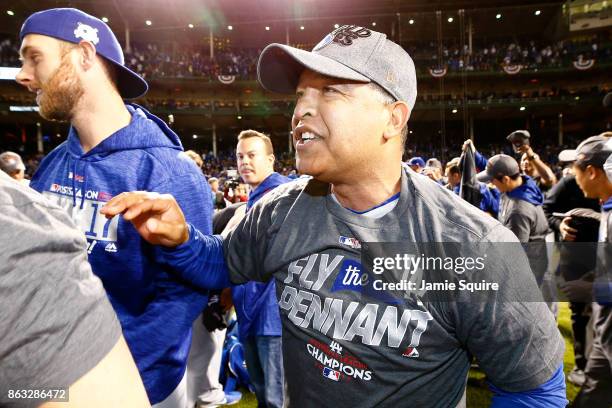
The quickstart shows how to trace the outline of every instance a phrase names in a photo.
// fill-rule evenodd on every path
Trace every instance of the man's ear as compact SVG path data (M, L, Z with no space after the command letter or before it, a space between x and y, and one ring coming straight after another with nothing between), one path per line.
M384 131L383 136L386 140L396 136L400 136L403 128L404 128L408 120L410 110L408 106L405 102L401 101L397 101L389 105L387 109L390 109L390 116L386 127Z
M82 40L78 45L79 47L79 62L84 70L88 70L93 67L96 61L96 56L97 54L95 46L91 42Z

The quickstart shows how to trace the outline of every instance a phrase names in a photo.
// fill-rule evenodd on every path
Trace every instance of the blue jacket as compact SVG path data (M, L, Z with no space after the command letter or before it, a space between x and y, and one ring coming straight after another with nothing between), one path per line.
M282 328L277 300L274 279L266 283L256 282L250 282L232 287L232 296L237 316L239 333L239 338L242 340L252 336L281 336ZM282 184L292 180L277 173L273 173L251 192L247 205L247 211L261 198L271 190Z
M513 198L522 200L530 203L536 206L542 206L544 199L544 197L541 191L531 177L522 174L523 184L517 188L507 193L506 192L507 196Z
M123 333L140 372L151 403L155 404L165 399L178 385L185 371L187 357L191 341L191 325L207 304L207 293L174 276L171 270L160 262L160 249L149 244L141 238L133 226L118 216L108 221L99 212L100 208L114 196L126 191L143 190L171 194L177 199L188 221L208 235L212 232L212 209L209 186L199 169L184 153L179 138L159 119L136 105L126 105L132 116L131 123L104 140L87 153L83 152L76 129L71 128L67 140L45 157L30 185L67 210L87 237L89 258L94 273L101 279L122 326Z
M498 217L501 194L499 192L496 188L490 189L486 183L479 182L479 190L481 195L481 199L479 207L482 211L487 212L491 214L496 218ZM460 189L459 185L452 190L459 196Z

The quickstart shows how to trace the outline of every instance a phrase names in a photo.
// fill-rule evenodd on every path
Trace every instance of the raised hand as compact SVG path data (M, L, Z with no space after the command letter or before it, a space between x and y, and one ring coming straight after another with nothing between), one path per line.
M184 215L180 207L172 195L149 192L137 191L123 193L113 198L99 211L108 218L122 214L124 219L131 222L142 237L148 242L154 245L160 245L168 247L175 247L187 241L190 236Z

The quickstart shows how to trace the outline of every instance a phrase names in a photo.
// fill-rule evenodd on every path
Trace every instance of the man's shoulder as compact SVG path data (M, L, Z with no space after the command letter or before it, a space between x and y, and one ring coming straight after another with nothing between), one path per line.
M52 203L39 193L31 188L12 179L2 173L0 176L0 211L10 219L26 219L32 222L33 229L39 228L38 223L45 219L53 218L59 221L63 224L72 225L69 217L66 212L59 207Z
M32 204L38 204L44 207L49 207L55 209L56 207L51 204L41 195L31 188L12 179L0 171L0 206L8 206L20 208Z
M414 198L415 211L423 213L420 222L428 223L428 219L435 219L437 223L441 224L442 228L439 232L440 236L435 238L442 241L463 241L468 242L494 240L505 240L505 230L497 220L466 201L451 191L442 187L424 176L415 173L407 168L405 171L408 178L408 188L412 189L411 193Z
M275 210L277 211L291 207L305 189L310 185L318 182L310 177L300 177L300 178L286 182L277 186L272 190L266 193L253 207L260 207L262 211L270 211Z
M308 185L316 181L310 177L302 177L294 180L289 179L276 187L265 195L262 199L269 205L272 203L278 204L293 201L305 190Z

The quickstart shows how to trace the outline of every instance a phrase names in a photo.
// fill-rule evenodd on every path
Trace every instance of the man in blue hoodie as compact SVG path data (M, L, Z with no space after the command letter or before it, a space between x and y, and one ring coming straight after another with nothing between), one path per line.
M50 9L33 14L25 22L20 31L22 67L16 80L35 94L41 116L50 120L71 122L68 139L44 158L30 185L66 210L87 238L89 259L95 274L99 276L119 319L125 337L143 380L150 402L156 406L185 408L184 376L191 337L191 325L206 305L207 293L179 279L159 258L159 249L145 242L128 223L119 220L107 221L98 210L113 197L130 190L146 190L174 196L181 203L190 221L205 231L211 232L211 202L201 198L210 196L210 190L202 174L184 153L179 138L159 119L137 105L127 104L122 100L142 96L149 88L143 79L125 67L121 47L109 27L99 19L75 9Z
M502 194L498 218L500 222L514 233L521 243L530 243L526 248L527 255L538 283L540 285L547 267L546 257L541 256L545 251L545 236L549 231L547 219L542 207L544 196L531 177L520 174L520 168L518 163L513 157L499 153L489 159L484 170L478 174L477 178L479 182L487 183L491 182Z
M283 406L283 369L281 339L282 329L279 311L276 298L276 286L273 279L266 283L252 281L232 288L232 296L237 315L240 340L244 346L248 372L258 400L258 407L279 408ZM280 185L290 181L288 178L274 172L274 153L270 138L264 134L253 130L245 130L239 134L236 154L238 168L242 179L252 188L247 205L247 211L268 192Z

